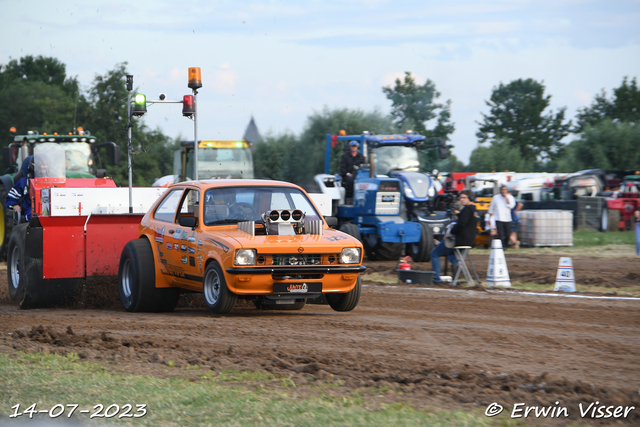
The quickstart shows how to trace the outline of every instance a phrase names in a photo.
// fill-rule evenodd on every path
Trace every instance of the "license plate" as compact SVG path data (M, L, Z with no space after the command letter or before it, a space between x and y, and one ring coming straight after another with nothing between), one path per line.
M302 282L297 283L274 283L273 288L273 294L307 294L322 293L322 283L314 282L310 283Z

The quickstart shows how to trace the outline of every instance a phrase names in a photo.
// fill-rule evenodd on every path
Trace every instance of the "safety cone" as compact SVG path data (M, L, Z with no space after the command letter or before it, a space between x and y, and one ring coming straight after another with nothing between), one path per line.
M576 292L576 287L574 275L573 271L572 260L570 257L561 257L559 261L555 285L555 291L570 292Z
M511 286L510 279L501 240L495 238L492 242L487 278L487 282L489 286L496 286L509 287Z

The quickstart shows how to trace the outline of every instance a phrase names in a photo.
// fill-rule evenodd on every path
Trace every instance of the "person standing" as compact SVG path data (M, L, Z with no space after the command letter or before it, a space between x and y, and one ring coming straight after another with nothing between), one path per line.
M635 230L636 246L636 255L640 256L640 207L634 211Z
M501 240L503 249L507 249L511 231L511 224L512 220L511 211L516 205L515 198L509 193L506 185L502 185L500 188L500 194L493 196L489 209L489 211L496 224L496 228L491 230L491 236L497 236Z
M519 230L519 226L520 222L517 213L523 208L523 204L519 202L516 202L516 205L511 211L512 220L511 225L510 241L511 245L514 249L518 249L520 244L517 237L517 233Z
M462 207L458 214L457 221L451 230L451 234L455 237L455 246L473 246L476 238L478 217L475 204L472 199L472 192L465 190L459 194L458 199ZM447 256L452 265L452 269L455 271L458 261L454 254L453 248L448 248L445 244L445 238L431 251L431 258L432 268L434 272L433 282L437 284L441 282L440 274L441 270L440 261L440 257Z
M346 193L345 197L350 200L353 196L353 188L356 170L355 167L365 163L365 159L362 153L359 152L359 142L353 139L349 144L349 151L344 153L341 159L340 169L340 173Z

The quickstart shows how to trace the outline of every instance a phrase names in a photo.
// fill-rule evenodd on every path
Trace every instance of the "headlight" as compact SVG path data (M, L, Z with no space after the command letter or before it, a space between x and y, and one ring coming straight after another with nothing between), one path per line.
M405 196L409 198L414 198L414 195L412 189L407 185L405 185L404 190Z
M430 197L434 197L435 195L435 189L432 185L428 190L428 196Z
M256 249L239 249L235 251L234 264L237 265L255 265L256 259Z
M354 264L359 263L360 259L360 248L344 248L341 253L340 260L342 264Z
M433 230L434 233L439 233L441 231L440 227L436 226L434 226L432 230Z

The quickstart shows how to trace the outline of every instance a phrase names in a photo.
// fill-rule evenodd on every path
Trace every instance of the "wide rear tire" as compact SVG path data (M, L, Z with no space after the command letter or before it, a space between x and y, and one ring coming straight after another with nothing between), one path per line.
M359 275L355 287L350 291L346 293L329 293L325 294L328 302L332 309L336 311L350 311L354 309L358 304L361 293L362 285L360 276Z
M127 243L124 248L120 259L118 275L118 283L120 299L125 309L130 312L166 312L173 311L178 303L179 295L179 290L174 288L156 288L155 266L152 248L146 239L137 239Z
M237 295L233 293L228 289L224 275L220 267L217 262L213 261L206 268L203 280L203 292L206 305L209 310L214 313L219 314L227 313L233 309L237 300Z
M5 207L4 203L6 199L9 190L0 182L0 201L3 203L0 207L0 261L8 260L8 249L10 242L10 237L12 233L13 223L13 216L12 211Z
M346 223L342 225L341 225L339 231L343 232L355 238L359 241L361 242L362 241L360 231L357 225L352 223Z
M19 224L9 238L7 248L8 250L7 263L8 283L10 299L15 302L20 302L24 299L26 287L25 252L25 246L26 228L29 224Z

